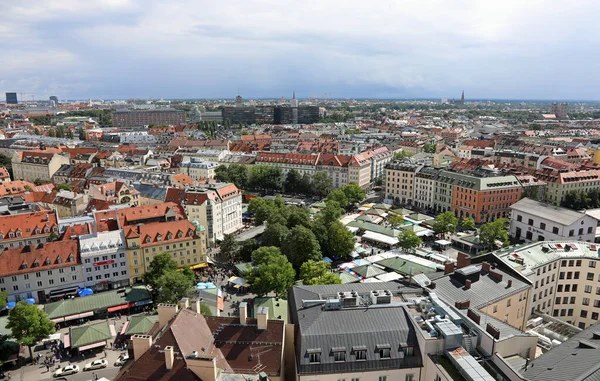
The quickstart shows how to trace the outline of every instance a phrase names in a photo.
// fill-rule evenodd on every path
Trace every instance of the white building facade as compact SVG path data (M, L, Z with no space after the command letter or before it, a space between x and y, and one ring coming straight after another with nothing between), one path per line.
M129 272L128 259L125 242L122 230L102 232L81 236L79 241L85 286L98 291L120 288L129 285Z

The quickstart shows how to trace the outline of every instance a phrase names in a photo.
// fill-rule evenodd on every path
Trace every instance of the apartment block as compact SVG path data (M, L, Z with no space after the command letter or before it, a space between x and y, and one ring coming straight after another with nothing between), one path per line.
M170 109L159 109L155 110L135 111L126 110L128 111L116 111L111 114L111 118L114 126L117 127L143 126L148 125L164 125L185 123L186 115L185 111Z
M130 282L127 250L123 231L121 229L113 231L97 232L79 237L79 244L83 269L83 274L86 287L90 287L96 291L103 291L128 286Z
M562 172L551 170L541 170L536 172L536 176L541 180L547 183L546 185L544 201L560 207L564 199L567 192L574 190L588 192L594 189L596 190L600 188L600 170L572 171Z
M53 176L63 164L70 164L70 155L50 152L38 151L21 151L13 154L12 159L12 164L14 179L19 180L23 180L33 182L38 179L44 181L51 181Z
M594 242L596 233L597 220L587 214L541 202L527 198L523 198L511 206L510 235L516 239L528 242L537 241L575 240L580 241Z
M411 204L414 199L414 193L415 177L417 173L423 166L408 160L390 162L385 168L386 172L385 179L385 192L386 198L391 199L398 203L407 204Z
M51 238L58 238L59 231L58 224L58 217L56 211L45 210L34 212L0 216L0 250L34 245L44 243L51 240Z
M213 179L215 176L215 170L220 164L213 162L204 161L198 158L192 157L188 160L185 160L182 162L179 170L181 174L185 174L194 180L199 181L206 179Z

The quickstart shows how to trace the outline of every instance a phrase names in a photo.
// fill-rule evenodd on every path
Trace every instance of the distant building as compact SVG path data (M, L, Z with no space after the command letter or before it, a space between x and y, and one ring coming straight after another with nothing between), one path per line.
M59 102L58 97L56 96L50 96L49 99L51 106L55 107L58 106Z
M13 174L15 179L24 180L33 182L37 179L45 181L51 181L52 177L59 168L64 164L69 164L70 160L69 155L49 152L35 151L21 151L14 154L12 158Z
M464 90L462 91L461 100L461 104L464 104L465 102Z
M250 124L292 124L296 122L300 124L309 124L317 122L320 117L318 106L300 106L296 107L284 106L238 106L234 107L225 107L222 114L223 120L229 120L235 124L243 123Z
M6 103L9 104L18 104L18 102L17 93L13 92L7 92L6 95Z
M116 111L111 114L111 118L114 126L117 127L141 126L148 125L155 125L176 124L185 123L186 117L185 111L170 109L158 109L156 110L134 111Z
M568 118L567 113L568 107L568 103L564 102L560 103L554 102L552 105L551 112L555 115L557 119L566 119Z

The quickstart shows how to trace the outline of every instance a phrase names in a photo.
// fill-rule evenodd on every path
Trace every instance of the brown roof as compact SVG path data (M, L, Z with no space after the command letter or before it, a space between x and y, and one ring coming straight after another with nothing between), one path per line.
M119 219L123 227L135 221L144 220L165 216L169 210L173 210L177 215L177 219L185 219L186 217L185 211L181 207L181 206L173 202L166 202L157 204L126 208L118 211Z
M47 236L54 230L58 230L57 221L57 217L55 211L43 210L37 212L3 216L0 216L0 234L2 234L1 239L7 240L22 239L39 236ZM9 235L12 232L14 235L11 239Z
M74 240L49 242L32 246L26 246L15 248L6 249L0 253L0 273L4 276L38 271L71 266L81 263L78 251L78 243Z

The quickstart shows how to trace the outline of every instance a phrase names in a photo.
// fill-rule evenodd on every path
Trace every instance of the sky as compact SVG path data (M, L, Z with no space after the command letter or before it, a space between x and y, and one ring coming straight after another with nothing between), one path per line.
M0 94L10 91L32 94L38 100L55 94L59 99L194 98L232 98L239 94L248 98L291 96L294 89L298 97L361 98L458 98L464 88L466 99L561 99L600 100L600 22L600 0L368 0L228 0L224 1L188 0L0 0Z

